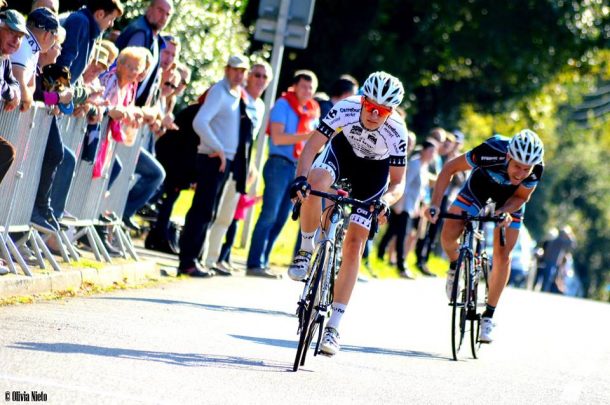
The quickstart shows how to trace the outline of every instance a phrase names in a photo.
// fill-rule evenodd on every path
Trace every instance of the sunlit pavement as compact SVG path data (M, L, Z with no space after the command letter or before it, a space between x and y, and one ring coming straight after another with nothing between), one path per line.
M305 367L297 373L291 372L297 340L294 312L301 283L250 278L241 274L200 280L180 280L151 289L131 290L96 296L1 308L0 389L4 392L44 392L48 403L178 403L182 404L233 403L447 403L610 404L610 354L609 333L610 305L508 289L496 313L496 342L482 349L480 360L470 358L468 347L463 348L464 361L450 361L450 311L447 307L443 279L380 280L358 283L341 328L343 350L333 359L309 356Z

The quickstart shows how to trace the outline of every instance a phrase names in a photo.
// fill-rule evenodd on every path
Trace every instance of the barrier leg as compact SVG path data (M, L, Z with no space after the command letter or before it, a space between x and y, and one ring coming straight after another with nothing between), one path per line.
M128 232L124 232L126 231L120 226L117 226L118 232L121 238L123 238L123 241L127 249L127 251L132 258L137 261L139 259L137 255L133 246L133 244Z
M6 240L7 245L13 256L18 262L23 271L25 275L29 276L33 276L28 266L20 254L16 246L13 242L10 237L6 239Z
M72 243L69 238L65 232L65 231L60 229L59 234L61 236L62 240L66 247L70 255L72 256L75 261L79 260L80 256L72 244Z
M123 258L127 258L128 251L124 241L120 233L121 227L115 224L113 225L112 226L112 233L114 234L114 238L118 241L119 249Z
M6 242L4 236L2 232L0 232L0 253L1 255L5 260L12 274L17 274L16 268L11 256L8 250Z
M98 247L100 252L107 263L111 263L111 260L109 255L105 247L104 246L102 241L95 228L92 225L91 229L92 229L91 235L92 234Z
M28 235L28 239L24 242L27 247L27 243L29 242L29 246L30 248L34 253L37 259L39 267L42 269L46 269L46 265L43 258L41 251L42 253L42 251L37 241L30 232L30 235Z
M62 235L61 236L62 231L61 230L50 234L56 239L60 254L61 254L62 258L65 263L70 263L71 261L69 257L68 252L66 246L64 246Z
M60 267L42 239L39 234L36 230L32 230L32 234L34 238L34 239L44 255L50 263L52 268L56 271L60 272L61 268Z
M83 229L85 229L86 234L89 245L93 252L97 261L101 262L103 261L94 236L93 236L96 232L93 226L87 226Z

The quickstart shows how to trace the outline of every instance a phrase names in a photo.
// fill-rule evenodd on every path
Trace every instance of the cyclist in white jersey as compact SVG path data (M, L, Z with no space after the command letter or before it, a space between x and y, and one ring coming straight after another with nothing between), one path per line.
M394 109L401 103L404 93L402 83L396 78L384 72L375 72L368 77L363 86L363 95L350 97L338 102L321 121L304 148L298 162L297 176L291 187L291 198L302 201L300 226L302 237L301 247L288 271L288 275L295 280L304 280L307 276L321 213L321 199L300 191L312 189L328 191L333 183L340 179L348 179L352 187L351 197L371 203L371 212L374 202L381 202L385 207L379 215L379 224L385 223L388 208L403 195L406 169L406 156L408 147L414 143L414 139L410 139L404 122ZM372 213L359 209L351 214L350 221L343 245L341 267L335 285L332 312L322 339L321 352L333 356L339 349L338 326L349 300L356 281L363 251L371 225ZM323 151L315 158L323 146Z

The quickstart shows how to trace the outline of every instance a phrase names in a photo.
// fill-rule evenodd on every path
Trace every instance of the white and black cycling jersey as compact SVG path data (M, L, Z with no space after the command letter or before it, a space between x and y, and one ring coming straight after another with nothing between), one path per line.
M361 158L371 160L382 160L389 159L390 166L405 166L408 143L408 133L405 123L395 110L382 126L375 130L368 130L361 124L360 113L362 108L361 96L352 96L338 102L319 123L317 130L330 139L334 135L342 134L348 141L355 155Z

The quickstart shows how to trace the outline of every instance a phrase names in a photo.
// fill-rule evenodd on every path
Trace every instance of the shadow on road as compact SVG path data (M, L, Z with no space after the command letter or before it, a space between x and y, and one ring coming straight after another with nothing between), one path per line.
M211 367L239 369L257 371L280 372L291 371L292 365L266 360L242 357L210 354L188 353L162 352L106 347L65 343L18 342L7 347L16 349L66 354L84 354L107 357L158 362L173 365L192 367Z
M399 350L375 347L346 345L341 345L341 352L352 352L398 356L438 360L450 360L449 357L442 356L436 354L410 350ZM238 335L229 335L232 337L238 339L245 340L261 344L292 349L297 349L297 341L292 341L259 337Z
M205 304L193 302L172 300L147 298L129 297L94 297L90 299L115 300L135 301L171 305L185 305L198 307L209 310L227 312L234 312L253 313L258 314L278 316L295 317L295 314L281 311L262 309L257 308L237 307L219 305Z

